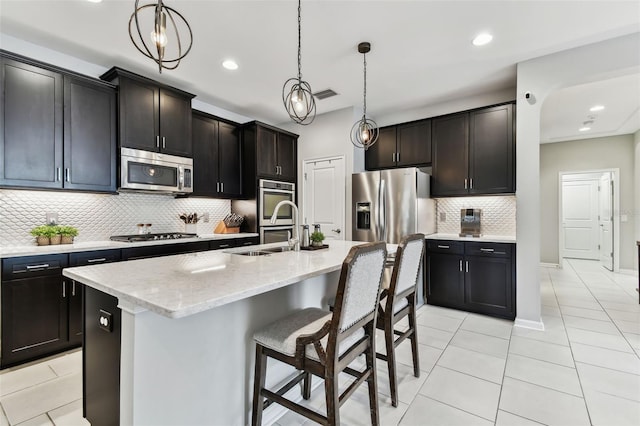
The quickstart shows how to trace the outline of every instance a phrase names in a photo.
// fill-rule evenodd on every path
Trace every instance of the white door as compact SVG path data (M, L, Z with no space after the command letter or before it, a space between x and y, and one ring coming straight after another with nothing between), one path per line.
M345 213L345 190L346 186L345 171L345 161L343 157L329 159L305 161L303 178L304 182L303 203L303 222L310 225L317 223L321 225L321 230L327 239L345 239L344 227ZM314 228L310 226L310 233Z
M599 234L598 211L598 188L599 180L595 179L569 181L563 180L562 187L562 227L563 257L598 260L600 258L598 248Z
M599 188L599 236L600 258L603 267L611 271L613 271L613 208L613 182L610 172L605 172L600 179Z

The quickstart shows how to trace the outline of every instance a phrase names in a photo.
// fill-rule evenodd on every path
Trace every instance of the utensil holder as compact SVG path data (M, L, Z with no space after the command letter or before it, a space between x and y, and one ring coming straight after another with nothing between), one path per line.
M197 224L195 223L188 223L186 224L185 225L185 233L190 233L197 234Z

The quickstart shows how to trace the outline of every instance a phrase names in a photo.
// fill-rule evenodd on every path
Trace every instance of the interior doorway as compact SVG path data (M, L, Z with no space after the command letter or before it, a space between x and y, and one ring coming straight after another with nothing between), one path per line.
M561 172L559 178L559 252L561 258L566 258L598 260L604 268L612 271L619 269L618 255L619 251L619 221L614 212L619 210L618 169L613 169L572 172Z
M345 170L345 161L344 156L311 160L305 160L303 167L303 222L307 224L319 224L326 239L336 239L345 240L344 226L345 222L345 193L346 189Z

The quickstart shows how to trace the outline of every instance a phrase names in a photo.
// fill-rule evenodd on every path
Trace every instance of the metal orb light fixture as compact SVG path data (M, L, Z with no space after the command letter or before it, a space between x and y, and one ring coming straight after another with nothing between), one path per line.
M140 6L140 0L135 0L135 9L129 20L129 35L134 46L145 56L156 62L161 74L163 68L171 70L177 68L181 61L191 50L193 43L193 36L190 25L182 15L174 9L165 5L162 0ZM145 37L141 28L141 12L153 8L154 21L151 30L150 37ZM178 26L188 31L188 46L184 51ZM168 44L175 56L171 58L166 58ZM170 24L169 29L166 24Z
M363 148L366 150L374 144L375 144L378 139L378 127L375 121L366 117L366 53L370 52L371 46L369 42L363 42L358 44L358 52L363 54L364 81L363 100L363 117L353 125L351 131L351 141L353 145L359 148Z
M301 1L298 0L298 73L297 77L290 78L283 84L283 102L286 110L291 119L298 124L305 125L311 124L315 118L316 112L315 100L310 86L308 82L302 80L301 67Z

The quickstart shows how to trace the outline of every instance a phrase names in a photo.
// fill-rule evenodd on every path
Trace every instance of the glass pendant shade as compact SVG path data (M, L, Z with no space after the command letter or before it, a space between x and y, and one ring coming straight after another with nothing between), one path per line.
M370 52L371 44L367 42L363 42L358 45L358 52L363 54L364 83L363 96L363 117L353 125L350 134L350 138L353 145L359 148L363 148L366 150L377 142L379 133L377 123L366 116L366 53Z
M135 47L145 56L157 63L160 74L163 69L176 69L180 62L191 50L193 43L193 35L189 24L183 16L174 9L165 5L162 0L140 6L140 0L136 0L134 11L129 20L129 32L130 38ZM188 43L186 49L183 49L183 43L180 35L180 31L188 35ZM150 37L143 37L143 24L152 25L146 28L151 28ZM167 46L172 46L171 53L173 57L167 57ZM148 13L153 9L153 14Z

